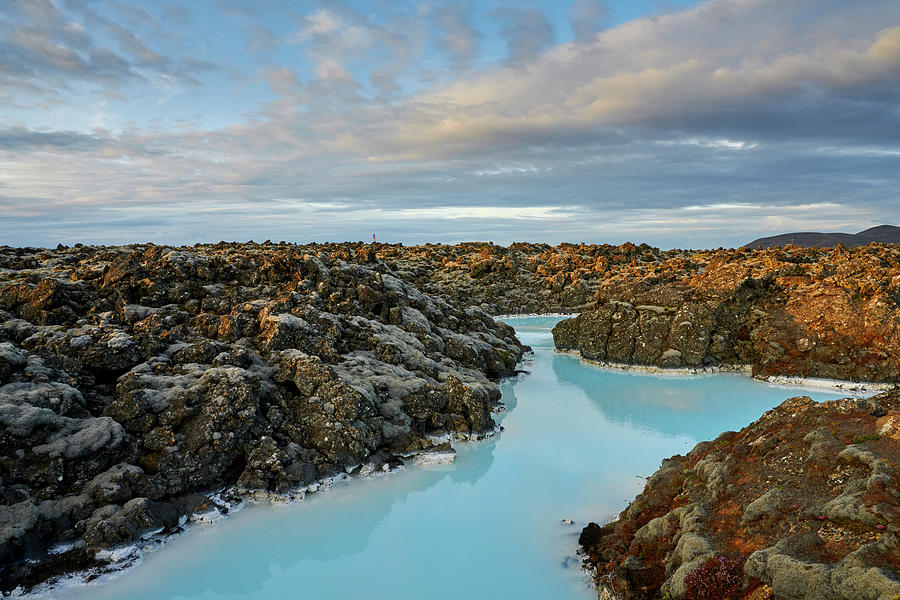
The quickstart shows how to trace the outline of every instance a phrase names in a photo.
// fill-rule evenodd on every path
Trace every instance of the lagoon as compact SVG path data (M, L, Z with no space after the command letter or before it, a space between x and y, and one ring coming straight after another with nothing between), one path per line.
M689 451L697 442L745 426L788 397L803 394L821 400L843 396L826 390L804 391L766 384L737 374L695 375L657 375L601 369L582 362L578 357L554 352L550 330L558 317L504 318L535 351L521 367L529 372L503 384L503 400L509 410L498 418L504 429L500 435L475 443L456 442L458 456L453 464L403 468L398 472L355 478L287 505L251 505L214 525L196 527L144 556L139 566L93 583L53 592L53 597L71 600L246 600L306 598L419 600L453 598L596 599L574 557L581 528L590 520L604 521L619 513L640 490L664 457ZM574 526L561 523L564 518L572 518Z

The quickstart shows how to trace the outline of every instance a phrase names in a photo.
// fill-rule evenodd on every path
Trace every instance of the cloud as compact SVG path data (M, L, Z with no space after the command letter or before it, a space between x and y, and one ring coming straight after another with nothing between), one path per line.
M299 81L294 72L287 68L283 67L271 67L264 70L264 76L267 81L275 93L281 95L286 95L291 93L299 87Z
M274 49L278 40L276 35L269 29L265 27L255 25L246 27L249 34L249 38L246 45L249 50L260 52L267 52Z
M607 3L603 0L575 0L572 5L570 12L570 22L575 38L576 42L582 43L589 42L602 27L606 22L609 16L609 8Z
M0 42L0 72L12 77L35 81L44 81L58 77L62 77L85 80L121 80L134 78L135 74L131 72L129 63L106 49L94 47L78 52L64 45L57 43L49 33L33 27L7 27Z
M7 0L2 4L0 4L0 13L4 12L10 15L21 17L40 22L49 22L58 19L59 12L53 3L48 0Z
M59 131L45 132L33 131L21 126L4 129L0 129L0 150L13 150L17 152L23 152L49 148L85 150L95 148L102 142L97 137L74 132Z
M419 111L416 126L400 129L400 148L426 144L462 151L570 136L577 138L592 130L599 136L615 127L651 128L660 131L685 131L715 137L778 136L780 132L809 137L847 137L896 130L899 115L891 108L900 94L900 27L883 28L883 24L900 18L900 5L886 3L844 23L838 10L825 11L819 22L809 22L806 3L783 3L770 0L714 1L681 13L641 19L603 32L592 43L559 45L536 58L526 68L502 67L466 77L419 95L411 104ZM804 22L802 31L770 26L772 22ZM699 30L715 32L710 36L697 36Z
M342 21L331 11L324 9L320 9L304 17L307 24L296 33L296 40L299 44L312 38L323 36L325 40L330 40L332 35L345 27ZM360 36L359 33L364 32L361 28L356 28L356 41L365 36Z
M119 44L132 58L136 63L146 65L158 66L162 64L163 59L159 54L152 50L146 45L131 31L113 22L108 22L107 26L111 34L115 37Z
M171 4L164 7L162 13L164 18L167 23L180 26L184 26L193 22L193 15L190 10L183 6L175 4Z
M506 64L514 66L522 66L536 59L540 53L554 43L554 29L543 13L537 9L504 8L495 10L493 14L501 23L500 32L506 43L507 51Z
M113 8L119 17L120 24L125 28L138 29L148 29L161 34L165 28L158 19L142 7L130 5L120 0L113 3ZM170 7L166 7L166 15L178 16L182 19L187 18L190 13L186 9L178 10L179 7L173 12L167 10Z
M400 89L395 79L417 53L416 48L421 42L418 36L419 25L407 18L388 25L375 24L371 15L364 15L348 8L332 8L318 9L302 17L302 26L286 39L286 43L303 47L315 63L314 72L320 82L352 88L362 86L352 72L352 66L367 67L370 73L369 81L385 95Z
M897 205L900 112L900 13L896 0L842 3L819 0L712 0L694 8L640 19L556 45L545 16L525 8L496 14L506 37L497 40L478 33L468 5L454 4L379 17L328 3L300 18L290 35L247 11L232 16L243 46L258 24L275 38L265 63L256 56L247 88L264 85L266 101L213 127L158 128L147 122L110 131L19 125L0 130L0 194L0 239L29 243L154 240L168 242L228 239L370 239L373 227L385 241L536 240L646 241L665 246L738 244L785 227L858 230L882 222ZM207 72L134 26L128 29L150 54L84 13L54 13L52 4L9 3L3 9L20 21L27 9L43 15L0 31L0 95L20 103L41 94L50 114L66 114L68 93L50 93L94 82L101 93L169 83L175 91L190 77L208 85ZM509 45L508 62L486 64L481 53L488 43ZM572 13L602 6L576 2ZM457 71L441 70L448 55Z
M165 80L197 86L196 73L216 68L210 62L162 54L151 48L144 40L149 37L160 38L160 23L144 9L119 3L112 7L129 26L93 11L88 3L68 0L57 5L47 0L11 0L0 7L7 17L0 26L0 78L4 83L0 98L21 106L16 100L24 90L46 101L60 101L61 93L86 84L98 89L117 92L131 85Z
M480 43L482 36L473 23L472 8L470 4L461 2L443 3L433 12L432 17L436 35L435 41L437 45L447 51L455 64L463 67L468 66L480 55Z

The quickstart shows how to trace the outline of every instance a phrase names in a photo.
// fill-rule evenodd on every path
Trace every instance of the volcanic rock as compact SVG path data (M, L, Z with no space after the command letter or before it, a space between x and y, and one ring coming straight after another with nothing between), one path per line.
M646 267L626 266L598 286L597 305L573 319L561 321L553 330L556 348L579 351L584 358L601 362L668 367L750 366L755 376L781 375L890 383L900 381L900 246L871 244L863 248L824 250L790 247L783 250L721 250L666 260Z
M208 494L229 487L242 494L287 492L372 461L374 467L435 447L434 436L491 434L496 426L491 416L501 397L496 380L512 373L525 350L509 326L496 322L479 307L426 293L394 272L373 249L350 246L224 244L177 248L148 245L61 248L56 250L0 248L0 565L0 589L9 590L60 572L63 562L85 568L84 555L48 553L61 541L90 552L173 529L198 506L209 505Z
M740 599L768 597L789 600L893 600L900 592L900 391L895 390L866 400L847 399L815 403L807 397L791 398L739 432L726 432L713 441L699 443L689 454L664 460L661 467L648 481L644 490L616 520L602 527L593 522L584 529L579 540L600 591L624 600L665 597L680 598L689 593L684 578L711 557L734 556L744 569L736 574L744 581Z

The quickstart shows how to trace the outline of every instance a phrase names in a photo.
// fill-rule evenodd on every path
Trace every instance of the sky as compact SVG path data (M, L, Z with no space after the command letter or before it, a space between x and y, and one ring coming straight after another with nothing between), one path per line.
M0 245L113 244L140 242L187 244L224 240L323 241L370 240L408 244L465 240L618 243L628 240L668 248L735 246L764 235L805 230L853 232L884 223L900 224L900 4L897 0L607 0L476 2L213 0L0 0Z

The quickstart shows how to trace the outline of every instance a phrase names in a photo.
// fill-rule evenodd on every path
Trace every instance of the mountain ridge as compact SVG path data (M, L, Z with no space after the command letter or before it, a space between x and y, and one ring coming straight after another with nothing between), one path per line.
M884 224L867 229L854 234L839 232L794 232L758 238L741 247L749 249L761 249L779 247L791 244L803 247L830 247L835 246L839 243L846 247L862 246L872 242L900 244L900 227Z

